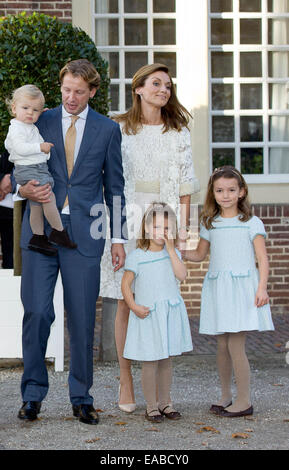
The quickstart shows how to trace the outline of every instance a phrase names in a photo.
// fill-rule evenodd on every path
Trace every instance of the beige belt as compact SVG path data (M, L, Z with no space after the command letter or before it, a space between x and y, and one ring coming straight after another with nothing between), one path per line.
M159 193L160 191L160 182L156 180L154 181L136 181L135 184L135 192L154 193Z

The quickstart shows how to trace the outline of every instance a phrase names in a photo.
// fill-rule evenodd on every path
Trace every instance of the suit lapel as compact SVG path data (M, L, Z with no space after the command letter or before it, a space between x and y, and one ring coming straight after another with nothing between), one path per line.
M53 140L50 140L54 143L55 149L55 154L58 159L60 166L67 178L68 176L67 169L65 152L63 136L62 123L62 105L55 109L55 115L50 117L52 121L50 126L48 124L48 128L51 134Z

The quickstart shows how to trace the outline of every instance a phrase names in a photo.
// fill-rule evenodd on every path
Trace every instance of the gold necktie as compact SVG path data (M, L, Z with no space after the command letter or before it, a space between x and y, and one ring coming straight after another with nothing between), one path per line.
M74 154L76 138L76 132L75 123L78 118L79 120L79 116L71 116L71 122L70 126L67 131L65 138L65 148L66 158L67 168L69 179L70 177L73 169L74 163ZM68 197L67 195L63 207L67 206L68 204Z

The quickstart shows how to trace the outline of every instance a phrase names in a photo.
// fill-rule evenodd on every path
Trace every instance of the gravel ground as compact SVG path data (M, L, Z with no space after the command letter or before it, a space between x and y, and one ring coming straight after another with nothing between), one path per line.
M67 385L68 371L54 373L53 367L49 366L50 390L42 406L40 417L34 422L22 422L16 416L21 405L20 384L22 367L0 369L0 389L1 403L0 426L0 450L122 450L188 450L284 450L289 448L289 366L286 362L284 354L250 358L252 377L251 382L254 417L242 418L222 418L208 413L209 406L218 399L219 385L214 356L183 356L174 360L174 379L172 389L172 396L175 406L184 416L181 420L174 422L167 420L160 424L152 424L144 419L145 402L142 396L139 365L134 363L133 370L137 405L137 409L131 416L122 412L117 408L118 374L118 363L105 363L97 362L95 366L94 385L91 391L95 399L94 406L99 409L100 421L97 426L86 425L73 418L69 402Z

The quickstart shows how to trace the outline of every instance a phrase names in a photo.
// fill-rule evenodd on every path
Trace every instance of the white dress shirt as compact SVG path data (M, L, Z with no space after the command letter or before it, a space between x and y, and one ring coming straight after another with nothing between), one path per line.
M88 104L86 107L78 116L79 119L75 122L76 133L76 137L74 153L74 164L75 164L79 151L82 140L88 112ZM62 105L62 126L64 145L65 143L65 139L67 131L71 124L71 116L65 109ZM70 214L69 208L69 204L62 210L62 214Z
M8 193L2 201L0 201L0 206L9 208L13 208L14 207L14 203L12 193Z

